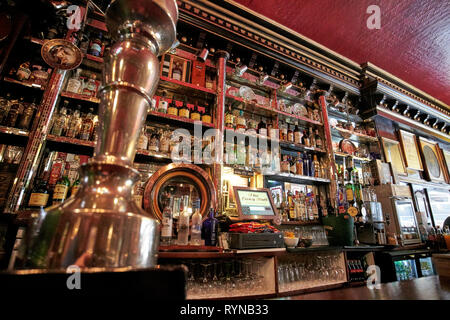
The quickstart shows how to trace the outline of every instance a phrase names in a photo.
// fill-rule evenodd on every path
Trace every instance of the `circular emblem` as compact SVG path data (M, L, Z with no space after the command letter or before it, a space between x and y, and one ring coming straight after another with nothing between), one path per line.
M82 60L82 53L79 48L72 43L66 40L62 39L53 39L45 42L41 49L41 53L42 57L46 63L52 67L59 69L66 70L71 70L77 68L81 64Z
M424 156L426 160L427 167L429 172L432 176L437 178L440 177L440 169L438 160L432 148L426 145L423 149Z
M354 207L349 207L348 212L349 215L353 217L355 217L358 213L358 209Z

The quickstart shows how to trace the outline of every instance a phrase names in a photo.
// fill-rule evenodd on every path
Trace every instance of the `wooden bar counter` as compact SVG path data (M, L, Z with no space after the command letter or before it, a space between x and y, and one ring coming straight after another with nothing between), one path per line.
M385 283L381 284L381 288L371 290L365 286L332 290L282 298L284 300L450 300L450 279L445 281L437 276L431 276L418 279Z

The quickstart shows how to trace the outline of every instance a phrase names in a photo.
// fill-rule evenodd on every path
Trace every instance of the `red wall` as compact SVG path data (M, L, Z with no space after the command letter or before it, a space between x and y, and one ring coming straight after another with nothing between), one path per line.
M291 0L234 0L237 2L313 40L338 53L358 63L363 63L368 61L436 98L450 105L450 1L446 0ZM381 10L381 29L369 30L366 23L370 15L366 12L368 5L378 5Z

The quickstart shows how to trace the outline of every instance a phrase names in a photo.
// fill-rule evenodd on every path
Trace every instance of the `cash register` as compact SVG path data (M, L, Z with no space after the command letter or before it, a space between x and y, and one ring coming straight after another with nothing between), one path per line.
M258 188L240 187L234 186L233 189L237 207L238 216L229 227L228 237L229 247L232 249L248 249L271 248L279 248L284 247L284 241L283 234L270 224L278 218L277 210L275 206L269 189L263 188Z

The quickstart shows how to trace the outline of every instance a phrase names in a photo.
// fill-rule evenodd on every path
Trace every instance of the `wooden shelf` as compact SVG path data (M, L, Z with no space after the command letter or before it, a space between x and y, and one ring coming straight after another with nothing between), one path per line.
M37 89L44 91L46 87L39 84L28 81L20 81L9 77L5 77L2 79L6 82L20 85L26 87Z
M194 123L196 122L200 122L203 127L214 128L214 124L200 121L199 120L195 120L188 118L181 117L155 111L149 111L147 117L151 117L168 119L181 123L186 123L192 125L196 124Z
M342 138L349 137L345 139L349 139L354 140L361 142L377 142L379 138L371 136L359 133L341 128L333 126L330 126L330 128L338 132L338 133Z
M27 137L29 136L29 131L22 129L14 128L12 127L0 126L0 133L12 135Z
M191 251L187 252L170 252L160 251L158 255L159 259L213 259L234 258L245 255L246 256L275 256L283 254L287 251L285 248L264 248L262 249L240 250L232 250L220 252L206 252L202 251L196 252Z
M212 95L214 95L217 93L213 90L202 87L189 83L172 79L167 77L161 76L159 85L162 87L167 87L171 89L177 89L173 86L181 86L188 89L192 89Z
M99 102L100 104L100 99L99 99L95 97L90 97L85 95L67 92L61 92L60 95L62 97L78 100L94 103L98 104Z
M47 134L47 140L60 143L64 143L68 144L84 146L93 148L95 146L95 142L93 141L89 141L78 139L71 138L62 136L58 136L49 134L48 136Z
M309 176L305 176L297 175L286 173L277 173L273 172L275 173L266 173L265 175L267 179L274 180L289 182L293 183L306 184L312 183L313 184L325 184L330 183L329 179L311 177Z
M308 147L304 145L300 144L292 143L293 142L280 141L280 147L283 149L287 149L295 151L306 151L318 153L327 153L327 151L326 150L313 147Z

